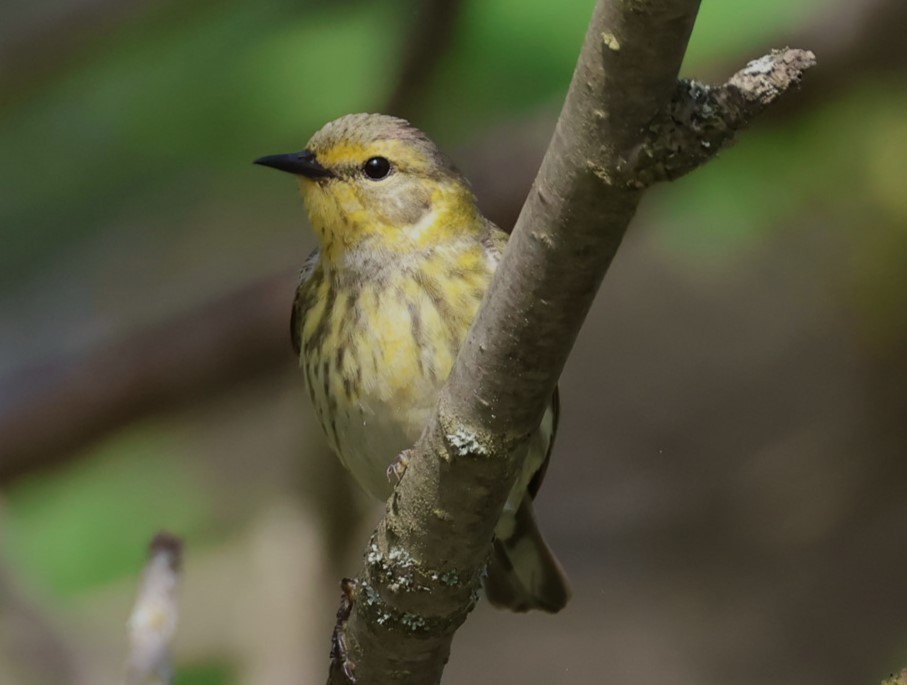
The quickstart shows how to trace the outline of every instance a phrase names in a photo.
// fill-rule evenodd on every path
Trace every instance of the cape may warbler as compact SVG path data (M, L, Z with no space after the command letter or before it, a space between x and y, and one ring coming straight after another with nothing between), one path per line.
M470 186L427 137L403 119L374 114L354 114L332 121L315 134L302 152L264 157L255 162L296 175L320 247L305 262L292 313L292 337L314 406L330 446L367 492L385 501L393 487L386 474L398 455L417 441L433 412L439 390L449 374L506 243L507 235L480 214ZM541 426L532 439L524 468L497 526L493 553L485 588L491 603L520 611L535 609L558 612L570 596L563 573L536 527L531 502L542 479L556 428L557 398L555 394Z

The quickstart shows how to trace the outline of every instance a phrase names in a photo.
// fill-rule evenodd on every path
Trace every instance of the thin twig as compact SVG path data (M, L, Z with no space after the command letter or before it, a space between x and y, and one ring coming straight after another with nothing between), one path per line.
M151 542L149 556L136 602L128 623L130 640L130 648L124 681L124 685L169 685L172 679L171 644L177 626L178 612L177 592L180 580L182 543L179 538L163 532L157 534Z

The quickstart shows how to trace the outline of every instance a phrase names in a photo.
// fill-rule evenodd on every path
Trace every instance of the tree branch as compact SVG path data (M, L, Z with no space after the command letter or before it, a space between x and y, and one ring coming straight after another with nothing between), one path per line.
M645 141L634 156L635 182L646 186L658 181L675 180L708 161L717 151L731 144L738 132L789 88L799 83L804 71L816 63L812 52L785 48L750 62L731 77L727 83L718 87L711 87L693 80L678 80L668 107L649 125Z
M516 475L521 448L538 424L581 325L646 185L685 173L710 158L763 106L799 80L801 70L813 64L812 55L796 51L774 54L747 67L722 88L702 91L675 81L699 5L698 0L599 0L552 140L504 256L431 420L370 542L352 596L353 602L335 634L341 644L328 682L345 683L349 672L361 683L438 683L454 634L476 602L494 527Z
M292 359L286 323L291 300L289 294L299 277L293 272L270 277L214 302L123 340L112 341L73 359L58 359L45 365L23 369L9 378L0 378L0 398L15 398L8 406L0 407L0 487L24 475L69 459L79 448L113 428L148 413L179 407L282 364L291 367Z
M149 556L136 602L128 624L130 635L130 648L124 681L124 685L168 685L172 681L171 644L176 627L178 615L177 592L180 581L180 569L182 561L182 540L162 531L154 537L150 545Z
M452 42L456 24L462 9L462 0L420 0L407 36L398 80L385 106L385 112L406 118L414 111L425 86Z

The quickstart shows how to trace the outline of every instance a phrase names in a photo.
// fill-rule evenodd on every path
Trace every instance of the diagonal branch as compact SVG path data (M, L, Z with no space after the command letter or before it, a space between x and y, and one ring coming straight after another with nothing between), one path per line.
M515 477L521 447L538 424L587 311L638 204L644 188L655 181L680 175L709 159L770 100L799 81L801 71L814 63L811 54L795 51L779 52L748 66L727 85L698 98L690 84L678 86L676 79L700 0L599 0L552 140L504 256L432 419L370 542L362 569L335 636L340 646L328 682L341 684L353 673L359 683L432 683L439 682L454 634L476 602L493 529ZM720 136L711 136L717 122ZM698 127L700 119L714 124Z

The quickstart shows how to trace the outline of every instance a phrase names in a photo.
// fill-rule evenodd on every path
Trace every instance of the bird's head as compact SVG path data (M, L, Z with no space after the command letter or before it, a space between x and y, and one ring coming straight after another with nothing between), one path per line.
M353 252L365 250L384 255L403 254L458 237L480 223L474 197L467 183L428 137L403 119L377 114L352 114L329 122L313 136L302 152L262 157L255 162L296 175L311 222L321 244L323 257L338 264Z

